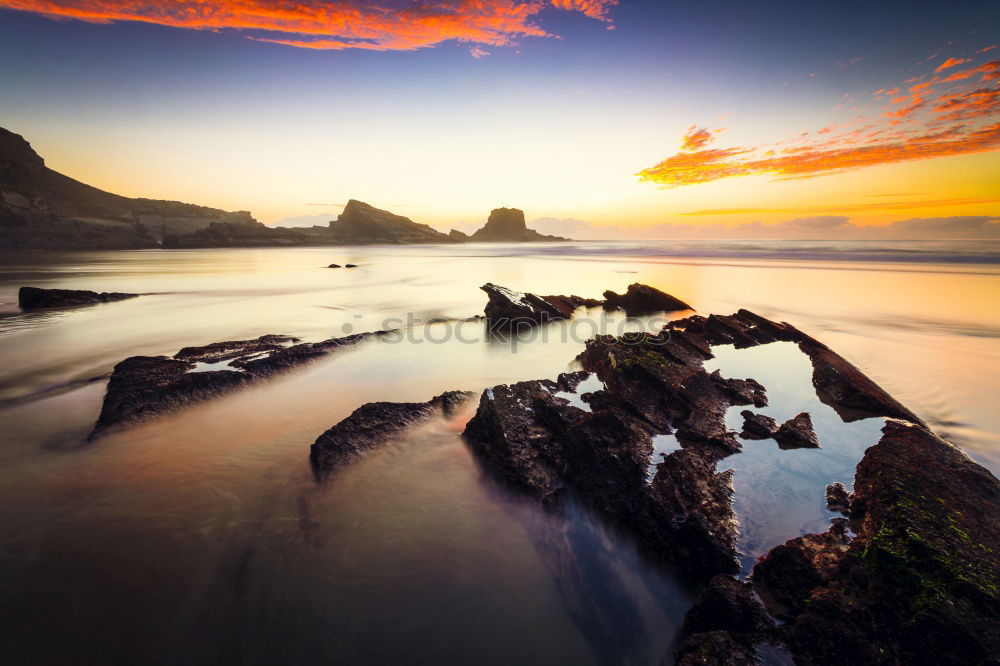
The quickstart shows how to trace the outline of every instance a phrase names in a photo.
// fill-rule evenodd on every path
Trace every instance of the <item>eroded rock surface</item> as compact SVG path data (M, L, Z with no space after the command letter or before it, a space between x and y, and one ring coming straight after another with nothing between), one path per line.
M578 307L604 307L608 309L621 309L629 315L637 315L660 311L692 310L687 304L655 288L636 283L629 286L625 295L619 295L609 291L604 292L605 300L586 298L574 295L559 295L541 296L529 293L523 293L492 283L480 287L490 297L485 312L487 318L495 328L522 324L530 324L570 318Z
M117 301L138 297L138 294L111 292L97 292L86 290L50 289L25 286L19 289L18 298L19 305L23 310L50 308L69 307Z
M808 448L819 448L820 444L812 424L810 415L806 412L802 412L782 424L773 435L780 448L785 449Z
M463 391L450 391L435 397L429 401L420 403L375 402L363 405L346 418L322 434L311 447L310 462L318 477L325 478L341 467L359 458L366 453L397 437L407 429L438 414L448 417L452 416L461 405L474 397L474 393Z
M744 420L740 437L744 439L759 440L772 438L777 431L779 427L775 419L765 415L755 413L749 410L744 410L740 413Z
M109 381L101 412L90 438L94 438L111 428L175 410L189 404L222 394L386 333L385 332L359 334L312 343L303 343L289 336L267 335L254 339L213 343L205 346L184 348L172 357L162 356L152 357L142 356L130 357L116 365Z
M600 302L575 296L540 296L528 293L523 293L488 282L480 288L487 293L489 300L484 310L487 320L492 328L504 328L526 324L534 324L569 318L579 306L591 306Z
M628 286L626 293L620 295L610 290L604 292L605 301L604 305L609 308L619 308L630 314L639 314L662 311L694 310L690 305L672 296L650 286L637 283Z
M803 664L871 663L876 664L932 663L937 664L994 664L1000 651L1000 497L1000 483L991 473L921 426L888 421L879 442L867 450L857 469L850 519L857 535L850 541L835 532L842 523L838 521L827 535L808 535L775 548L755 568L753 576L764 596L778 603L789 621L778 630Z

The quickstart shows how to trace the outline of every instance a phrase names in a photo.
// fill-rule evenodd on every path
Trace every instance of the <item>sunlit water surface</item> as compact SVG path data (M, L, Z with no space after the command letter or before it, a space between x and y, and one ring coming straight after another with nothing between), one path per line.
M308 447L319 434L367 401L425 400L440 392L559 375L594 332L620 332L620 318L553 324L531 341L490 340L478 322L424 324L433 317L460 319L482 312L487 280L522 290L592 296L638 281L658 286L708 313L747 307L765 316L791 322L837 349L935 427L993 470L1000 468L1000 419L992 400L1000 375L998 272L991 261L925 252L917 262L877 254L881 263L791 252L740 259L731 251L672 257L668 245L577 244L570 246L389 247L0 255L0 643L8 663L582 664L607 662L655 664L667 653L692 595L684 581L643 561L628 542L578 510L557 522L485 481L458 435L470 413L431 422L318 486L308 467ZM721 462L733 474L745 567L774 544L828 524L821 488L833 480L850 486L855 463L878 436L879 418L846 425L810 391L808 359L788 344L745 350L722 347L708 366L732 377L755 377L767 386L772 405L760 411L781 420L809 410L821 442L821 450L780 451L772 440L744 442L744 451ZM85 444L113 365L129 355L173 354L184 346L277 333L311 339L403 326L403 339L368 343L261 384ZM16 289L26 285L140 292L143 298L87 308L24 314L16 308ZM360 264L358 269L323 269L330 262ZM739 408L732 409L729 426L740 428ZM662 440L657 449L668 453L676 443ZM633 326L657 327L649 318Z

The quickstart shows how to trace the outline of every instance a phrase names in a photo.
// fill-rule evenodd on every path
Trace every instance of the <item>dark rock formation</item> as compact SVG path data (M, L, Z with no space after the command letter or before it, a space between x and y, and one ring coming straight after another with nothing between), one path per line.
M95 292L87 290L48 289L32 287L20 287L18 295L19 306L24 310L35 309L65 307L96 304L135 298L138 294L111 292Z
M0 249L138 249L158 247L164 235L187 233L204 228L215 222L244 226L259 225L247 212L229 212L180 202L128 198L105 192L72 179L46 167L44 161L21 136L0 128Z
M867 450L857 469L850 517L857 536L846 545L836 526L826 535L809 535L773 549L754 569L761 594L790 620L778 629L801 663L816 664L869 663L874 664L994 664L1000 651L1000 497L1000 481L953 446L921 426L888 421L879 442Z
M570 240L562 237L544 235L527 228L523 211L511 208L500 208L492 210L485 226L473 233L469 239L478 242L517 242L540 241L563 241Z
M803 412L782 424L774 434L774 438L777 442L779 447L783 449L810 448L820 448L818 438L813 428L809 413Z
M355 268L358 266L355 264L347 263L349 264L345 264L345 268Z
M341 268L341 265L339 264L331 264L327 267L330 268Z
M352 199L348 203L336 221L330 223L330 232L333 237L345 243L357 244L376 243L443 243L454 242L447 235L437 231L427 225L416 223L409 219Z
M744 439L759 440L772 438L777 431L779 427L775 419L765 415L755 413L749 410L744 410L740 413L744 420L740 437Z
M462 404L474 397L473 392L451 391L435 397L431 401L420 403L403 403L381 402L369 403L360 407L349 416L322 434L311 447L310 460L313 468L318 477L324 478L339 468L352 462L366 453L397 437L410 427L437 414L451 417Z
M843 484L838 481L827 486L825 494L827 509L834 512L838 512L847 515L850 508L850 496Z
M719 575L711 579L685 617L676 654L676 663L680 665L711 664L730 664L734 666L761 663L758 653L758 646L771 638L774 624L758 601L754 598L751 586L726 575Z
M140 356L127 358L116 366L109 381L101 412L90 438L94 438L111 428L175 410L188 404L219 395L298 366L385 333L385 332L359 334L312 343L289 344L298 340L289 336L266 335L256 339L221 342L203 346L184 348L172 357L163 356L151 357ZM197 364L212 364L225 363L225 367L200 369Z
M487 293L489 300L484 310L486 317L492 328L516 327L523 324L528 325L569 318L579 306L593 306L601 302L574 296L538 296L534 294L518 292L492 283L488 283L480 288Z
M568 494L577 496L600 515L638 536L641 545L655 556L677 562L695 577L736 570L735 521L731 506L731 472L716 473L715 465L736 443L725 430L724 416L729 394L701 367L709 354L700 342L687 340L684 332L671 335L635 335L623 341L605 335L590 342L580 359L586 372L595 372L608 388L590 395L591 412L585 411L552 394L570 378L562 376L558 383L537 381L492 387L482 395L477 413L466 428L465 438L485 468L497 478L534 498L550 510L560 511ZM650 482L646 475L652 460L652 434L669 432L673 426L685 447L666 456Z
M661 311L694 310L691 306L672 296L650 286L637 283L628 286L625 294L621 295L609 290L604 292L605 301L604 306L609 309L622 309L628 314L633 315Z
M914 423L923 423L920 419L854 366L821 343L803 334L799 346L810 358L813 365L813 383L820 400L834 408L842 419L849 422L874 416L881 416L900 419Z
M630 315L642 314L651 311L669 309L690 309L686 305L670 296L649 286L638 284L630 285L626 296L619 296L609 291L604 294L613 298L607 301L576 296L555 295L543 296L520 292L490 283L480 287L490 296L485 311L486 317L494 328L508 327L523 324L528 325L560 319L569 319L577 308L603 306L609 309L622 308ZM654 303L665 305L679 302L683 307L660 307L648 308Z

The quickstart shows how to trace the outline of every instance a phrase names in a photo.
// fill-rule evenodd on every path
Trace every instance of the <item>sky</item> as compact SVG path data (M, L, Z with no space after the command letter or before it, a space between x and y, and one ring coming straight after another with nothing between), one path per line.
M843 2L558 0L341 1L191 0L0 0L0 126L25 136L51 167L86 183L127 196L173 199L251 213L267 224L310 224L334 219L348 199L358 199L440 228L476 229L496 206L520 207L540 230L583 238L704 237L991 237L1000 235L1000 2Z

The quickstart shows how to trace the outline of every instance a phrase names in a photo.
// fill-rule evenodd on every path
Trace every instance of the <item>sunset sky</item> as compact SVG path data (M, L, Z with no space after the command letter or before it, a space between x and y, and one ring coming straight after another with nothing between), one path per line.
M231 0L227 1L0 0L0 125L26 137L52 168L97 187L130 196L175 199L228 209L247 209L265 223L332 219L350 197L444 229L477 227L494 206L518 206L544 230L584 237L646 237L742 235L809 237L895 233L931 237L997 235L1000 209L1000 2L634 2L627 0L453 0L443 3Z

